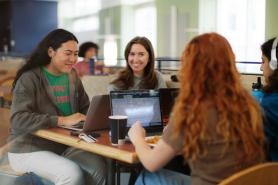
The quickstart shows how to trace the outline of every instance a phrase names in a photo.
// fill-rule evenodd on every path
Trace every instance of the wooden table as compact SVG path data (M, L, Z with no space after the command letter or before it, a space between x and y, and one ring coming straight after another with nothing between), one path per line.
M90 152L103 156L109 159L108 170L108 184L115 185L115 174L117 174L117 182L119 182L119 174L116 167L116 162L119 161L130 164L136 164L140 162L135 152L134 146L129 143L122 145L116 146L112 145L109 139L108 130L102 131L97 131L102 135L98 138L96 143L88 143L82 140L80 141L78 137L70 135L70 131L65 129L59 128L52 128L48 129L43 129L37 131L33 134L39 137L63 144Z

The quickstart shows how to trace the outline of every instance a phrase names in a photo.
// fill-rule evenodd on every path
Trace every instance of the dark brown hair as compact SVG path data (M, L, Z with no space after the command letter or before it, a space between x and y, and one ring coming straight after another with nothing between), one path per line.
M273 72L268 78L268 83L263 89L265 93L267 93L278 92L278 68L276 68ZM261 49L262 53L268 60L269 62L271 59L271 52L273 43L275 39L276 38L272 38L261 45ZM278 57L278 50L276 46L276 61Z
M31 54L24 65L19 69L16 75L15 79L13 83L13 89L14 89L17 82L21 75L26 72L37 67L44 66L50 63L51 59L48 54L48 50L51 46L51 48L56 51L59 47L60 48L62 44L68 41L74 41L78 43L78 41L74 34L66 30L62 29L55 29L49 33L40 41L38 45Z
M78 56L81 57L85 57L86 52L91 48L94 48L96 51L96 55L98 55L99 46L95 43L93 42L84 42L86 43L82 43L79 48L79 51Z
M145 37L135 37L128 43L125 49L125 54L124 52L126 62L127 64L124 70L120 71L118 78L111 82L111 84L113 84L117 87L122 90L126 90L130 87L134 85L134 76L133 72L131 68L128 64L128 57L133 44L139 44L143 46L147 51L149 55L149 60L144 70L142 81L140 82L139 87L141 89L155 89L158 83L158 80L155 73L154 68L154 62L155 60L153 48L151 42Z

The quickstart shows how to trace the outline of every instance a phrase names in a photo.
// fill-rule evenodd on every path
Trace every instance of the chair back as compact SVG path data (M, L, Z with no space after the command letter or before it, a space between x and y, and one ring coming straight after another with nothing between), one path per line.
M4 108L0 108L0 148L4 145L6 144L7 139L9 135L10 123L10 109Z
M270 163L265 163L253 166L236 173L233 175L223 180L219 185L278 185L278 162L268 162Z

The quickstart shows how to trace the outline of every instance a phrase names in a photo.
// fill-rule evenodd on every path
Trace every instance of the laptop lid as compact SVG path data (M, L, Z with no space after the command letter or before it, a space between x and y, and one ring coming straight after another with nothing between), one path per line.
M109 95L99 95L92 97L92 99L86 116L87 116L83 129L83 132L87 133L90 132L98 130L108 129L109 127L108 117L111 115L110 104Z
M159 88L160 99L160 103L162 119L164 124L167 124L173 107L175 102L175 98L177 97L179 89L177 88L161 88L160 90Z
M78 131L82 131L86 133L90 133L90 132L99 130L108 129L109 127L108 118L111 114L110 108L110 104L109 95L98 95L93 97L90 103L86 116L86 122L82 121L73 125L69 126L57 126L59 127L71 130Z
M110 97L111 111L112 115L124 115L128 116L128 120L127 127L131 127L131 126L136 120L140 121L142 125L146 130L148 132L153 132L162 131L163 127L161 116L159 97L159 90L126 90L122 91L110 91Z

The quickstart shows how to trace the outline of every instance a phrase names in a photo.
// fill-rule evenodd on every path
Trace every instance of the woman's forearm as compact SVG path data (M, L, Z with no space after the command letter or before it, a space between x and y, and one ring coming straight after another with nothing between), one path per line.
M152 172L157 170L161 168L170 160L174 157L176 152L175 152L173 148L171 147L166 143L162 140L160 140L156 146L152 149L150 147L145 141L144 139L141 140L141 139L134 143L136 152L140 160L143 165L147 170Z

